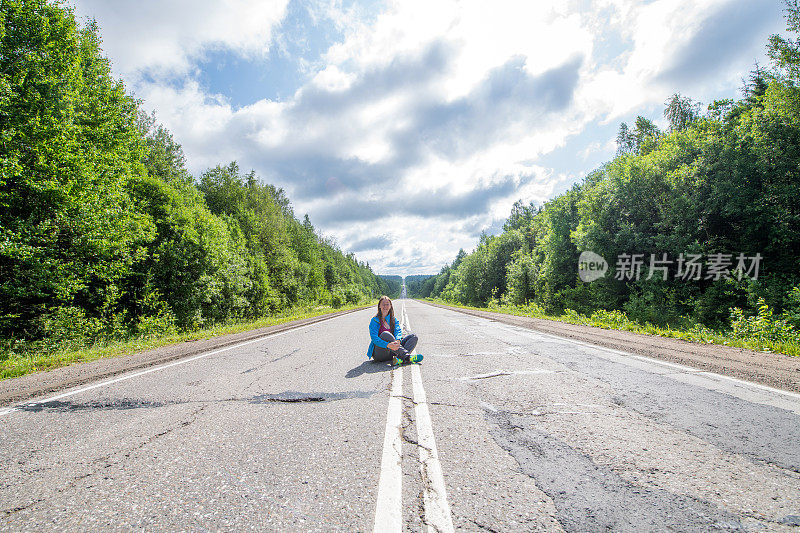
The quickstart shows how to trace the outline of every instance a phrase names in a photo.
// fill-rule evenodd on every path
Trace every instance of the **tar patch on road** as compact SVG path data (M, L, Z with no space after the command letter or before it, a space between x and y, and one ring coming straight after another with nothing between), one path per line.
M142 400L126 399L117 399L79 403L64 401L50 401L19 406L18 410L29 412L40 412L44 411L59 412L70 412L96 410L124 410L144 408L155 408L186 402L171 402L165 403Z
M381 391L363 391L357 390L342 392L303 392L287 391L276 394L263 394L247 398L234 398L209 401L200 401L178 400L162 402L126 398L99 400L79 403L56 400L24 405L17 407L18 410L32 413L49 412L68 412L114 410L151 409L190 403L247 402L251 404L284 403L306 403L335 401L358 398L368 398Z
M612 468L596 464L591 458L549 434L530 428L524 428L513 424L508 414L500 411L485 410L485 416L492 426L491 433L496 442L516 460L522 472L534 479L537 486L550 497L556 507L558 519L566 531L654 531L666 528L678 531L745 531L738 517L708 502L656 488L631 484L618 475Z
M255 404L277 402L289 403L334 401L357 398L368 398L380 391L349 391L345 392L307 393L291 391L287 391L277 394L265 394L253 397L249 402Z

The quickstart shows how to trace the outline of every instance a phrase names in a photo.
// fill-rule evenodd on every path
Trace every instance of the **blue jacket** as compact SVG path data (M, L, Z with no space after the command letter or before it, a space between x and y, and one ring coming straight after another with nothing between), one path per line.
M367 353L367 357L371 359L375 346L383 347L383 348L387 347L388 343L387 341L383 340L379 337L380 324L377 316L374 315L369 325L369 330L371 341ZM400 322L397 317L395 317L394 324L394 333L395 339L400 340L402 335L402 332Z

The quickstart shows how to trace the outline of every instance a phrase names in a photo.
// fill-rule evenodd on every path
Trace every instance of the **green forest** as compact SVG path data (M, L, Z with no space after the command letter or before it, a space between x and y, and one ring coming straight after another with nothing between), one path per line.
M740 100L717 100L705 107L677 92L665 102L664 116L668 126L664 131L640 115L632 126L620 125L616 156L567 191L542 205L516 203L499 236L482 235L476 249L468 254L462 251L436 275L407 284L410 295L477 307L508 307L551 315L604 316L667 327L714 328L742 336L760 336L777 341L797 341L800 324L800 99L800 44L797 39L772 35L767 45L770 66L754 68L744 83ZM579 255L590 250L608 261L607 276L592 282L581 282L578 273ZM795 38L800 28L798 1L787 2L787 29Z
M391 298L399 298L403 282L403 277L398 275L381 275L379 276L386 284L386 291L387 292L383 293Z
M298 309L364 304L383 294L399 296L402 277L380 276L317 232L308 217L297 218L284 191L227 161L196 176L189 174L180 144L113 75L96 24L79 25L71 9L45 0L0 0L0 360L36 353L56 352L132 338L154 337L278 315ZM712 328L740 335L798 342L800 314L800 42L775 35L767 43L770 65L749 72L739 100L720 100L704 106L677 92L664 103L665 131L643 116L619 127L617 156L562 194L542 205L516 203L499 236L482 235L475 251L462 251L435 276L409 276L405 280L409 295L472 306L506 307L554 315L598 316L678 328ZM578 261L583 251L592 251L608 261L608 275L591 282L580 281ZM787 28L794 37L800 30L798 1L788 0Z
M181 146L112 75L96 24L79 25L70 9L44 0L1 0L0 21L0 355L3 359L25 353L61 350L132 337L160 335L278 314L293 309L363 303L389 291L389 286L366 265L318 234L307 216L298 221L283 190L262 182L253 172L242 171L235 162L222 164L195 177L188 173Z

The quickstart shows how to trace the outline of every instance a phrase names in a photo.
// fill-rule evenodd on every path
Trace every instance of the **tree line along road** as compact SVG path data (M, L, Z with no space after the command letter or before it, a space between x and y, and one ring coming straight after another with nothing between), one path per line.
M0 410L0 531L57 530L468 531L788 531L800 523L800 395L525 329L408 300L397 300L394 305L405 324L421 338L417 350L425 356L423 365L396 368L365 361L371 308L66 391Z

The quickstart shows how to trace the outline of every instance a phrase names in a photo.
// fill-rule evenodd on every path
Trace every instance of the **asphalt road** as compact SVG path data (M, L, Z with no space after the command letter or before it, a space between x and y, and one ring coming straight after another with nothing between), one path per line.
M444 531L789 531L800 525L800 396L556 337L406 300L394 305L420 339L417 351L425 356L423 364L396 369L365 361L369 309L149 370L133 372L99 386L82 388L0 412L0 531L76 530Z

